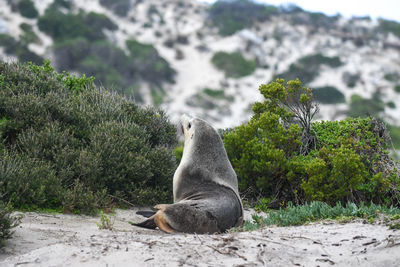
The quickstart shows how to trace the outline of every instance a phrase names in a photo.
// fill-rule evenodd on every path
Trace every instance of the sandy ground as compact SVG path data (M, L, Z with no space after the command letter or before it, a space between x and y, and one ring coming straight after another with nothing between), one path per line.
M180 234L166 234L156 230L141 229L130 225L128 221L140 221L142 217L135 215L134 210L117 210L113 230L100 230L97 225L100 221L99 217L94 217L58 214L54 215L33 213L25 213L23 218L12 239L8 240L6 248L0 252L0 266L332 266L398 266L400 259L400 230L389 230L387 226L358 223L343 224L328 222L295 227L268 227L261 230L249 232L238 232L210 235ZM249 210L245 216L249 217Z

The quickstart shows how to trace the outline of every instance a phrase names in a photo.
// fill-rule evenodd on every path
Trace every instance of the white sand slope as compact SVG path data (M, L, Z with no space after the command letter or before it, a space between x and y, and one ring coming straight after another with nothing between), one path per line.
M268 227L254 232L241 232L211 235L176 234L172 235L153 230L142 229L129 225L128 220L140 221L142 217L135 215L134 210L117 210L114 230L99 230L96 224L100 221L98 217L93 217L59 214L55 215L32 213L25 213L21 225L17 228L13 238L7 242L7 247L0 253L0 266L333 266L397 266L400 261L400 230L389 230L387 226L366 224L361 222L345 224L329 222L296 227ZM246 211L248 218L250 212Z

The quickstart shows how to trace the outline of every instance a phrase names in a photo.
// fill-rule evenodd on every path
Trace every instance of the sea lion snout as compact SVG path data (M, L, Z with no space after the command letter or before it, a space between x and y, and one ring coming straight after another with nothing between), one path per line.
M191 119L191 117L187 116L189 115L183 114L180 119L180 123L182 128L183 134L187 128L188 129L189 122Z

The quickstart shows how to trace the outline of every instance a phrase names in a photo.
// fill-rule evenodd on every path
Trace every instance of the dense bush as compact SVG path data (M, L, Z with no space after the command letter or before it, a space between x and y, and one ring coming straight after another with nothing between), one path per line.
M231 77L238 78L252 74L256 68L256 60L246 60L240 52L226 53L228 52L218 52L213 55L212 59L212 63L219 69L225 72L226 77Z
M290 65L288 70L275 76L278 78L282 78L286 80L293 80L301 77L302 81L307 84L313 81L318 75L321 65L326 65L334 68L338 67L342 65L342 63L339 57L328 57L318 53L319 54L314 54L302 57L297 62Z
M270 16L278 13L278 9L276 7L268 5L256 3L252 1L246 0L235 0L231 1L223 0L219 0L212 5L209 10L209 16L213 26L218 27L220 35L231 35L240 30L251 27L255 22L259 21L263 21L268 20Z
M359 119L349 119L333 122L319 122L311 123L312 116L318 109L313 103L313 96L311 90L302 86L298 80L288 82L286 86L281 79L266 85L260 85L260 91L266 100L262 103L255 103L253 107L254 114L249 122L225 133L224 140L226 150L239 179L239 187L242 192L254 192L247 197L256 197L260 194L274 203L287 203L291 201L297 204L315 200L323 201L333 204L339 201L353 201L358 203L362 201L400 205L400 196L399 192L400 180L399 173L394 162L389 157L386 148L390 138L383 123L371 118Z
M313 89L313 96L314 94L316 100L321 103L328 104L344 103L345 102L345 98L343 94L336 87L330 86L327 86L323 87L318 87Z
M19 222L19 218L11 215L10 207L6 205L0 200L0 250L5 244L5 240L11 237L12 233L11 229L16 226L17 226Z
M68 212L78 212L91 213L109 204L111 194L115 200L123 199L136 204L151 204L170 200L173 171L175 167L175 160L172 149L176 142L175 127L171 125L162 111L152 108L142 108L133 102L113 93L94 88L92 78L70 76L68 73L56 74L47 61L43 66L0 63L1 78L0 87L0 134L3 146L0 161L0 194L17 208L61 208Z
M28 44L19 42L12 37L6 34L0 34L0 46L5 48L4 49L5 53L16 56L20 62L26 62L30 61L38 64L42 62L43 60L42 58L33 52L31 52L28 48Z

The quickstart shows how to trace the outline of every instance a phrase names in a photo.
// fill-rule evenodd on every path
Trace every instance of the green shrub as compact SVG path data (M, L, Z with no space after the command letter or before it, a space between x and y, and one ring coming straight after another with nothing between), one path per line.
M390 73L385 73L384 78L386 80L391 82L395 82L399 81L400 77L400 74L396 72L388 72Z
M400 93L400 84L399 84L395 86L394 89L397 93Z
M168 62L163 58L159 54L157 50L152 45L139 43L138 41L134 40L127 40L126 43L128 49L130 53L130 59L135 66L141 78L152 82L158 85L163 81L174 82L174 76L176 72L170 67Z
M32 26L29 24L25 23L21 23L20 26L21 30L23 30L23 34L20 36L20 40L23 45L28 45L31 43L39 43L40 41L39 37L36 34L33 30Z
M11 229L15 227L19 224L19 218L11 215L11 210L10 206L6 205L0 200L0 249L5 245L5 241L11 237L13 233Z
M336 87L330 86L326 86L324 87L318 87L313 89L313 94L318 102L326 104L332 104L343 103L345 102L345 98L343 94Z
M376 94L370 99L362 98L361 96L357 95L353 95L350 100L349 110L347 111L347 115L351 117L359 117L374 116L378 116L380 112L384 111L385 107L384 103L380 98L378 94Z
M41 57L34 53L29 50L26 44L19 42L12 37L6 34L0 34L0 46L4 47L4 50L6 54L8 54L16 56L20 62L28 62L30 61L38 64L42 62L43 60Z
M297 62L290 65L288 70L275 76L287 80L293 80L297 78L301 78L304 83L307 84L313 81L317 77L321 67L321 65L326 65L335 68L340 66L343 64L339 57L328 57L319 53L316 54L305 56L299 59Z
M383 19L379 19L378 22L379 22L378 31L381 31L385 33L392 32L395 36L400 37L400 23L396 22L397 21Z
M172 150L176 143L175 128L160 109L142 108L133 102L115 94L93 87L93 78L75 77L65 73L57 74L47 61L43 66L11 64L1 63L0 70L2 77L0 96L0 133L4 151L1 155L0 164L0 195L4 195L6 200L11 201L15 208L62 208L67 212L92 213L110 203L110 195L114 196L115 200L122 199L138 204L151 204L170 201L172 178L176 162Z
M36 8L35 7L34 2L31 1L33 0L19 0L17 4L17 9L20 13L23 16L29 18L35 18L38 16L38 12Z
M319 108L313 104L313 94L311 90L301 86L300 81L289 81L286 86L281 79L266 85L260 85L260 91L266 100L262 103L255 103L253 107L254 115L248 123L225 133L224 142L227 153L238 176L239 190L255 192L250 197L256 197L260 194L264 197L270 199L271 204L292 202L299 204L316 200L323 201L333 204L339 201L369 202L400 205L399 183L400 179L399 173L393 160L389 158L387 149L390 138L384 124L376 119L367 118L349 119L332 122L319 122L311 123L312 117Z
M256 64L255 60L246 60L240 52L226 53L228 52L218 52L213 55L212 59L212 63L219 69L225 72L225 75L228 77L238 78L252 74L256 68Z
M360 74L358 73L352 74L348 72L344 72L342 76L343 82L350 88L354 88L359 80L360 80Z
M396 108L396 104L392 101L387 102L386 104L389 108L394 109Z
M219 0L212 5L209 10L209 16L211 20L213 26L218 28L220 34L225 36L234 34L236 32L245 28L250 28L255 22L260 21L264 21L268 19L273 15L278 13L278 9L274 6L256 3L252 1L246 0L232 0L234 1Z
M388 126L388 127L391 137L392 142L395 148L396 149L400 149L400 127L391 125Z
M305 168L305 172L308 179L303 180L301 187L304 191L307 200L315 200L327 202L332 204L344 199L350 199L352 192L357 190L359 185L364 183L364 180L367 175L366 167L362 162L360 156L351 148L345 147L341 147L336 149L328 149L324 147L319 150L317 157L306 163Z

